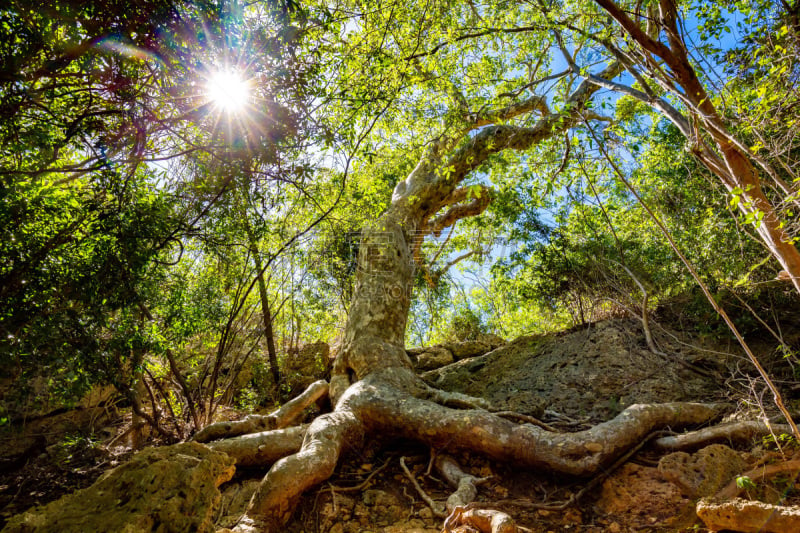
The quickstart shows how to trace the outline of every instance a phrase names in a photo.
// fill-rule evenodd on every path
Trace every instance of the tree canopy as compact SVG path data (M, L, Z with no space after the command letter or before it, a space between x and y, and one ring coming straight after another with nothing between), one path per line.
M160 400L179 413L181 435L200 428L221 401L270 402L293 390L282 367L304 344L341 337L354 297L366 231L399 200L423 213L412 228L414 273L406 340L427 343L480 330L510 336L586 322L611 312L638 312L644 290L652 306L694 293L694 280L664 238L664 228L718 298L726 291L787 297L800 286L796 115L799 35L798 7L787 2L625 1L451 1L415 3L342 1L188 2L145 0L125 4L56 1L34 7L16 0L0 10L0 363L16 378L44 375L66 396L96 383L112 383L135 403L136 387L175 373L180 399L165 393ZM222 72L239 76L242 108L221 101L237 88L210 89ZM442 185L429 196L420 191L435 181Z

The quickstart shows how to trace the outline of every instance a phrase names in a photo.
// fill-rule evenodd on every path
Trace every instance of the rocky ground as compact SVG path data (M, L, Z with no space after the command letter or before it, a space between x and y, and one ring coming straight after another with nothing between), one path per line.
M433 386L487 398L494 409L529 422L534 418L558 431L577 431L609 419L631 404L673 401L732 401L720 393L738 359L717 347L711 350L668 330L653 331L659 354L648 349L638 321L611 320L556 335L521 338L506 344L496 337L409 350L425 379ZM717 493L739 473L772 459L775 447L755 442L715 446L688 453L663 454L645 445L627 461L593 479L578 479L515 468L511 465L493 463L477 456L455 455L462 468L475 476L489 478L480 488L477 500L483 508L499 509L513 516L520 525L535 532L560 531L705 531L694 510L698 498ZM410 441L376 442L344 459L331 479L304 498L287 532L439 533L444 519L436 513L452 490L431 468L432 457L448 450L429 450ZM0 503L4 519L35 503L44 503L93 481L104 468L119 460L102 454L100 445L53 469L64 457L64 448L51 445L37 447L29 457L18 457L0 478ZM159 529L149 521L139 530L166 531L205 531L234 526L265 470L239 469L230 481L231 470L225 461L189 447L175 452L198 471L183 467L189 477L213 470L211 485L203 490L206 499L172 509L179 517L189 508L196 519L175 529ZM764 500L792 499L800 488L792 475L783 475L778 485L748 487L747 492L760 492ZM144 515L154 514L141 509L162 509L164 501L182 493L178 485L159 482L160 490L151 490L151 504L144 501L130 503ZM153 465L168 464L165 458L139 459L140 473L127 475L165 479L175 477L160 470L153 475ZM90 498L104 498L120 489L108 486L99 493L85 493L74 499L84 504ZM169 524L171 515L163 511L159 524ZM131 509L120 507L119 511L131 516ZM432 498L435 509L423 501ZM219 499L213 487L219 486Z
M508 344L477 341L410 350L427 381L435 386L488 399L496 410L505 410L537 418L559 431L577 431L613 417L630 404L687 400L706 401L720 400L715 371L724 367L724 361L670 332L661 332L656 336L666 357L648 351L638 321L614 320L556 335L520 338ZM494 464L479 457L456 457L473 475L491 478L481 489L478 499L484 507L503 510L532 531L674 531L696 525L693 501L658 471L658 455L645 449L626 465L595 479L573 479L517 469L512 465ZM343 464L340 474L305 502L290 530L297 533L308 531L355 533L441 532L442 519L433 514L400 466L399 458L405 456L407 465L428 496L442 503L452 490L429 469L430 455L441 451L419 449L408 443L388 443L367 457L357 457ZM365 483L370 471L384 465L385 469ZM477 353L488 344L488 353Z

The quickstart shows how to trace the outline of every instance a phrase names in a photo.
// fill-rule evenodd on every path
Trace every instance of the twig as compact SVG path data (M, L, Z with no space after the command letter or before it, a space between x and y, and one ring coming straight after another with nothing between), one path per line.
M448 514L443 507L437 505L429 495L423 490L405 464L405 457L400 457L400 464L404 472L409 479L420 496L432 510L433 514L439 518L446 518Z
M362 490L372 479L376 475L380 472L384 470L390 464L391 456L384 464L377 468L372 471L366 479L356 486L344 487L335 486L331 484L328 484L329 490L333 491L346 492L353 492Z
M570 426L585 426L590 421L589 417L579 420L574 419L566 415L553 410L548 409L543 412L547 415L554 418L559 419L559 423Z
M504 418L514 419L521 420L525 422L530 423L551 432L557 432L558 430L534 417L511 411L500 411L498 412L493 412L494 415Z
M429 476L433 467L435 459L436 459L436 451L432 446L430 449L430 457L428 465L426 471L425 476Z

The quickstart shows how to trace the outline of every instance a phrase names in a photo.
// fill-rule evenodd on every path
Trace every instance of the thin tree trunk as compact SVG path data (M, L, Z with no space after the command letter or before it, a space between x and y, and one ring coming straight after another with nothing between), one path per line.
M249 249L253 259L256 271L257 281L262 311L264 334L267 346L268 359L272 377L276 388L280 388L281 379L281 375L276 352L274 340L273 318L270 306L266 282L264 278L264 269L256 238L251 226L246 211L242 209L242 218L249 243Z
M257 271L259 292L261 303L263 322L265 340L266 340L268 356L272 377L276 387L279 387L282 380L276 352L274 340L273 318L271 312L268 295L260 260L257 254L257 249L253 248L256 257L255 262Z
M659 99L654 99L638 91L632 90L627 91L659 110L676 125L693 145L692 152L724 185L728 191L741 191L742 201L738 203L739 209L746 215L761 213L760 219L754 223L758 234L771 253L786 271L796 290L800 293L800 253L785 229L775 207L765 195L757 169L742 144L736 142L697 75L692 65L678 25L678 7L674 0L660 0L658 4L658 22L662 31L650 35L618 5L612 0L595 0L598 5L608 12L639 47L645 56L658 56L670 70L669 77L661 80L662 73L650 65L644 65L645 70L667 87L685 104L694 124L693 130L689 121L670 106ZM697 126L702 126L702 132L710 138L716 148L716 153L705 145L705 141ZM666 36L669 46L658 39L661 34ZM595 77L595 82L608 81Z

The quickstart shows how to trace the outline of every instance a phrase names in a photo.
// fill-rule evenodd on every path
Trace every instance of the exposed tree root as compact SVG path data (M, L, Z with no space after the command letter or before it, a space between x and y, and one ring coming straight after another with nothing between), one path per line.
M484 483L491 478L478 478L464 472L455 460L446 455L439 455L435 461L437 470L441 473L451 486L456 489L454 493L450 495L447 500L447 510L451 512L458 507L465 507L474 501L477 495L477 486Z
M287 427L295 423L306 408L321 398L325 397L328 393L328 383L323 380L318 380L307 387L303 393L283 405L275 411L267 415L250 415L239 421L211 423L193 436L193 440L197 442L206 443L214 440Z
M326 480L332 475L339 458L346 446L360 448L364 435L363 426L353 413L343 410L319 416L309 427L302 446L299 451L276 462L272 467L253 496L246 512L246 516L259 522L266 531L280 531L282 524L288 521L303 492L307 489ZM236 532L241 529L237 525Z
M484 509L469 508L460 506L455 508L445 521L443 533L458 533L478 530L481 533L521 533L529 531L516 525L513 519L508 515L500 511Z
M489 478L478 478L464 472L454 459L446 455L439 455L435 461L437 469L456 491L448 498L445 506L436 503L422 488L405 464L405 458L401 457L400 464L404 472L415 488L420 496L431 509L434 515L441 518L447 518L449 513L452 518L454 510L459 508L463 510L474 501L477 495L477 486L489 480Z
M514 419L533 424L548 431L558 431L557 429L541 421L534 417L511 411L495 411L493 414L500 417L510 419Z
M526 468L538 468L579 476L590 476L634 447L656 428L667 426L675 427L705 423L719 415L724 406L716 404L678 403L631 406L615 418L584 431L566 434L549 432L530 424L517 424L480 409L455 410L415 396L408 389L429 398L427 389L418 387L415 379L405 380L400 377L404 369L393 368L373 373L351 386L338 401L335 412L319 416L308 428L299 452L278 460L267 474L252 499L243 521L236 531L248 531L248 522L258 523L265 531L278 531L289 518L303 492L330 477L342 453L347 447L360 448L365 435L387 438L400 437L413 439L440 450L462 450L475 452ZM278 439L274 431L265 433L259 438ZM486 518L486 514L474 513L475 520Z
M707 500L701 500L697 506L697 514L703 521L711 531L730 530L748 533L752 532L775 533L784 533L800 531L800 508L779 506L756 501L737 499L720 503L713 503Z
M800 472L800 460L791 460L773 464L760 466L753 469L742 474L742 477L747 477L754 481L763 481L779 474L783 474L789 472L796 473ZM741 495L744 489L740 488L735 478L714 496L715 500L720 501L735 498Z
M376 475L387 468L391 461L392 457L390 457L384 464L377 468L373 469L367 477L367 478L357 485L344 487L328 484L327 490L329 490L334 493L339 492L351 492L360 491L364 489Z
M419 495L430 508L434 516L441 518L447 517L447 512L444 507L436 503L421 487L414 476L410 471L405 464L405 458L401 456L400 461L401 467Z
M255 433L207 443L206 446L216 451L224 452L236 460L236 464L240 466L267 466L272 464L284 457L297 452L301 447L310 423L290 428Z
M557 511L562 511L576 504L586 493L590 492L629 460L654 438L664 433L663 431L657 431L650 434L643 439L639 443L617 459L613 464L604 468L583 486L579 491L572 493L569 499L559 502L537 503L519 500L498 502L499 503L508 503L529 509L537 509Z
M702 447L712 443L736 441L747 441L754 438L774 433L779 434L783 433L792 434L792 429L789 425L773 424L768 425L762 421L742 421L722 424L678 435L661 437L653 442L655 446L664 450L675 451Z

